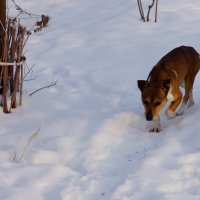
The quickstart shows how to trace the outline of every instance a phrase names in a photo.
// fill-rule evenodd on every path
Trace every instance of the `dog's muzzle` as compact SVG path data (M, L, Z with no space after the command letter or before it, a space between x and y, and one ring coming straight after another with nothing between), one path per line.
M146 117L147 122L148 121L152 121L153 119L153 117L152 112L148 111L150 112L147 112Z

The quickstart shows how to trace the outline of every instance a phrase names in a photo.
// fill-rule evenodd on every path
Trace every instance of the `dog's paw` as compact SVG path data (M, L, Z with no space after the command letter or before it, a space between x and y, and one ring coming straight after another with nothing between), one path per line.
M157 133L161 131L161 127L153 127L155 128L150 128L150 130L148 131L152 132L156 132Z
M184 113L184 111L178 111L177 113L176 111L176 116L182 116Z
M176 116L181 116L185 113L186 103L183 102L181 106L177 112L176 111Z
M152 132L156 132L157 133L161 131L160 119L158 115L157 119L156 119L150 122L152 123L148 125L151 125L149 127L149 131Z
M173 119L175 116L175 112L170 110L168 110L167 109L166 114L168 118L169 119Z

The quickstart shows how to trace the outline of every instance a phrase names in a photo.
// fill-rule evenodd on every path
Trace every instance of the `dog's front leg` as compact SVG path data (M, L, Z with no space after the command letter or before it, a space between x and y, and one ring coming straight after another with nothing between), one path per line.
M150 132L160 132L161 130L160 119L159 115L156 119L151 122L152 123L150 128Z
M169 107L166 112L166 113L168 117L169 118L173 118L175 115L176 108L178 107L182 100L182 94L180 90L178 90L177 93L175 100L171 102L170 106Z

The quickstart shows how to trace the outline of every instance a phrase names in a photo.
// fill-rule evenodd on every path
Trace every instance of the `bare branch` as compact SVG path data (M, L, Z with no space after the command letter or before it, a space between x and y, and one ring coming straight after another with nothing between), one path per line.
M30 96L31 96L37 92L41 90L55 86L57 84L58 80L54 81L53 81L48 85L40 88L31 93Z
M158 0L156 0L156 4L155 15L155 22L157 22L157 12L158 4Z
M32 81L37 79L37 76L34 77L29 79L24 79L23 82L25 82Z
M5 34L7 34L6 30L2 22L1 21L0 19L0 25L3 30L4 30Z
M34 16L39 17L41 17L41 15L35 14L28 12L20 7L20 6L16 4L14 0L11 1L14 3L14 4L16 8L17 11L18 9L19 13L17 17L21 14L25 14Z
M149 18L150 12L155 2L155 0L152 0L152 4L150 6L149 4L147 16L147 21L149 21Z
M143 13L143 8L141 0L137 0L139 10L142 21L145 22L144 11Z
M23 81L25 79L27 75L31 72L35 65L33 64L31 68L30 67L24 76L23 77ZM27 67L27 64L26 65Z

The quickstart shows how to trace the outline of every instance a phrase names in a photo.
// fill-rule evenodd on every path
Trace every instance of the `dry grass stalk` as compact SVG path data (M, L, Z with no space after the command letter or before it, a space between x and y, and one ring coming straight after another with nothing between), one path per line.
M28 149L33 142L36 141L37 137L38 139L39 132L41 128L41 124L35 133L31 134L30 138L29 138L27 143L24 147L20 156L17 158L17 156L16 152L14 153L13 162L17 162L18 163L22 162L25 158L26 154L28 150Z

